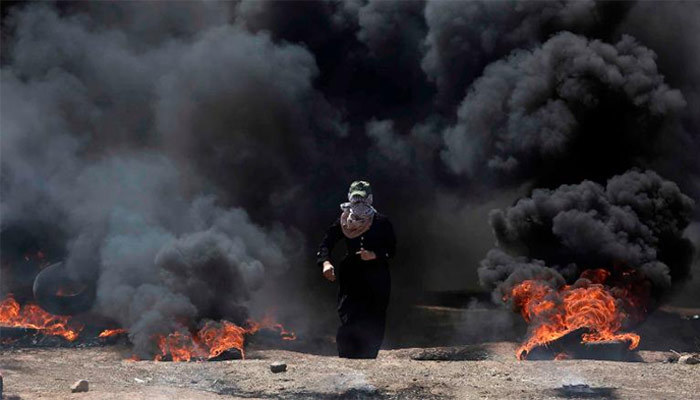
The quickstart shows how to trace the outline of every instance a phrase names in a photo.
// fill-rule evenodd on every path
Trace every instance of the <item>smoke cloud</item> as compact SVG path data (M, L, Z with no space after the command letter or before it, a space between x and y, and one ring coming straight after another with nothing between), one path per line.
M493 210L489 218L500 247L490 251L479 270L481 284L495 291L493 299L500 300L516 284L528 279L538 279L549 283L554 289L576 280L583 270L601 268L611 270L619 266L640 271L653 284L658 294L668 290L673 282L681 281L687 277L693 249L689 240L683 237L683 232L690 222L695 202L682 193L675 183L668 181L651 171L632 171L613 177L604 186L587 180L577 185L564 185L554 190L539 189L505 210Z
M476 174L485 169L528 176L541 176L555 164L564 169L569 179L585 172L589 177L608 176L620 165L629 165L631 160L650 155L668 117L673 118L686 104L681 91L667 87L654 62L655 54L637 43L633 38L626 36L614 46L565 32L556 35L534 51L515 52L505 60L488 65L482 76L473 84L458 111L459 122L444 131L445 150L442 154L445 161L456 173ZM606 159L587 157L591 148L605 148L603 155ZM569 158L582 150L586 152L586 157Z
M486 65L506 55L513 49L526 48L539 43L558 30L584 29L601 22L598 14L604 6L593 1L568 2L564 1L530 1L513 4L501 2L472 2L468 3L429 1L425 10L425 18L429 29L425 42L427 48L421 64L428 78L434 81L438 89L441 101L453 104L461 99L471 81L479 76Z
M326 2L235 2L9 4L2 4L1 101L2 291L27 292L26 280L17 280L25 252L46 250L48 261L63 261L72 278L97 285L95 310L127 328L141 355L155 351L150 338L208 318L241 321L261 305L276 304L300 325L314 326L318 310L332 312L333 287L324 283L313 263L316 241L337 214L349 182L360 177L373 182L376 207L392 219L400 246L393 271L395 310L412 303L417 291L477 288L479 278L490 290L533 273L560 284L582 268L623 261L643 271L661 290L687 276L689 245L682 234L693 219L692 200L700 196L698 95L697 6L693 3L524 2L362 1ZM477 276L479 262L493 245L490 225L500 246L488 254Z
M265 274L274 276L287 269L304 242L299 236L272 222L265 228L253 222L245 209L216 204L244 204L270 196L283 196L290 186L283 171L301 158L299 146L296 160L279 156L284 148L306 145L316 105L324 102L309 84L317 70L311 55L299 46L275 46L265 34L254 35L233 27L215 25L187 41L159 42L146 49L133 48L125 36L129 31L95 30L84 17L62 18L49 7L39 6L14 15L16 41L2 74L3 98L3 225L23 225L35 220L60 227L69 238L64 244L66 269L76 281L97 281L97 311L113 318L128 329L137 351L145 355L154 333L169 333L184 321L205 317L225 317L241 323L247 315L243 306L251 291L259 287ZM257 190L250 180L267 178L267 191ZM283 71L269 70L279 64L287 65ZM281 132L287 143L270 136ZM216 56L214 63L199 62ZM229 185L230 191L215 190Z

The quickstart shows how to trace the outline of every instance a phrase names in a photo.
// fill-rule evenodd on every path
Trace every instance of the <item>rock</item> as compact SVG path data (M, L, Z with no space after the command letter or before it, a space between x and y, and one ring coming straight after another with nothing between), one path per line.
M274 373L286 372L287 367L286 363L282 362L274 362L270 364L270 370Z
M696 355L683 355L678 358L678 363L681 364L699 364L700 362L700 358Z
M89 389L89 382L86 380L80 380L76 382L71 386L71 392L75 393L80 392L87 392Z

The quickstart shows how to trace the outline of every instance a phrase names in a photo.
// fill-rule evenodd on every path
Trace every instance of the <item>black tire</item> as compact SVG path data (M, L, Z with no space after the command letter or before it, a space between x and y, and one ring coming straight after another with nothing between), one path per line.
M65 270L63 263L59 262L44 269L36 276L33 286L33 291L34 297L41 308L55 315L73 315L88 311L93 306L95 298L95 282L82 283L73 281L69 278ZM59 295L60 291L66 288L71 288L69 295Z

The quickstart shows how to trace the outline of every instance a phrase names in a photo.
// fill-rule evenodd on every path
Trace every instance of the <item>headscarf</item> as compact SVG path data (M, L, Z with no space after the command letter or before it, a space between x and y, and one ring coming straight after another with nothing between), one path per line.
M351 193L348 196L349 202L342 203L340 207L342 211L340 221L342 230L345 236L349 238L355 238L365 233L370 227L372 223L374 215L376 211L372 206L373 196L370 194L364 197Z

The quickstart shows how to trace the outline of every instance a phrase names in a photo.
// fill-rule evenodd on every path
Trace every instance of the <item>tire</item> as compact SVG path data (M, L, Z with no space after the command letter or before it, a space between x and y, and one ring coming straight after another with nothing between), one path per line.
M36 276L33 286L33 291L34 297L40 307L46 311L55 315L73 315L88 311L92 308L95 300L95 292L96 286L94 282L83 283L74 281L70 279L61 261L44 269ZM70 294L65 295L61 295L60 290L71 287Z

